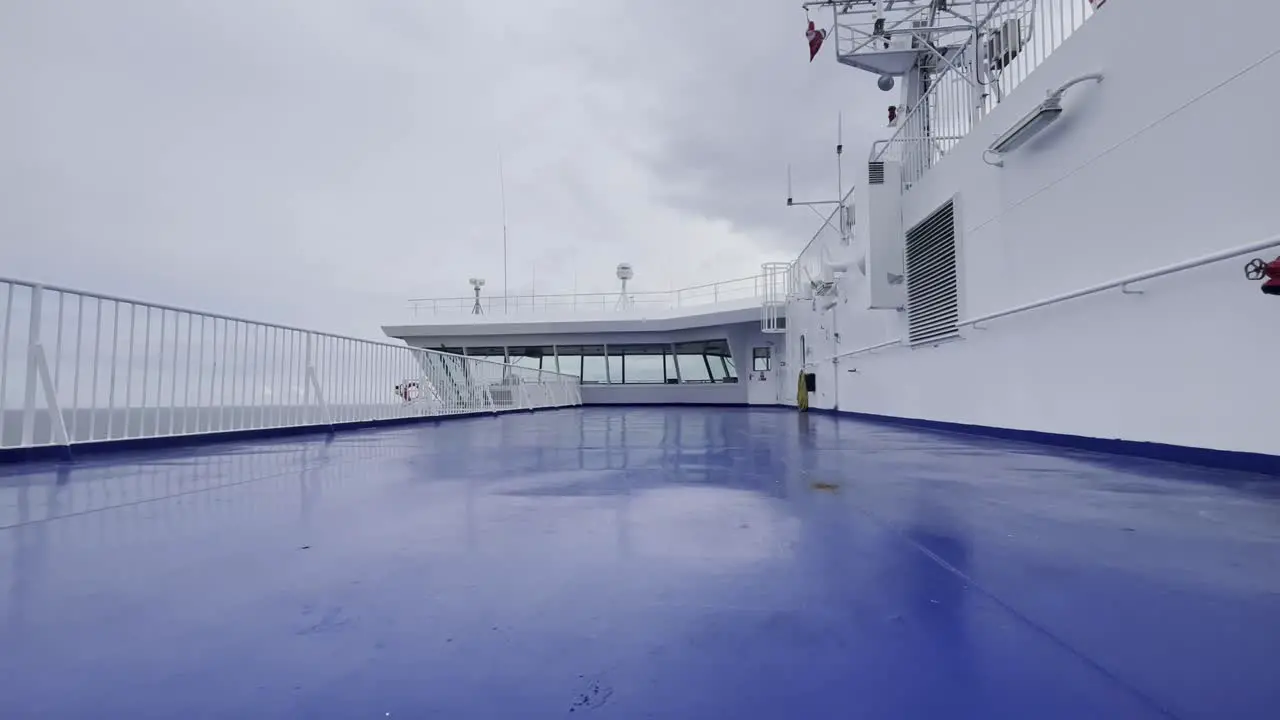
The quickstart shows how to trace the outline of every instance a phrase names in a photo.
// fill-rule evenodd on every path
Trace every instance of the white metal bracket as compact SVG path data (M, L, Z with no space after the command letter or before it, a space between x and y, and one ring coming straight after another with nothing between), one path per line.
M325 424L332 427L333 423L332 417L320 385L318 381L318 377L314 367L309 364L307 368L307 380L310 391L315 393L316 398L321 410L321 416Z
M44 286L35 284L31 289L31 303L29 321L28 357L22 421L22 446L34 445L34 435L37 383L42 387L46 406L49 413L54 443L60 446L69 446L69 441L64 420L59 406L56 393L41 341L42 309Z
M31 347L29 362L28 391L28 402L24 408L23 431L23 445L29 446L33 444L34 436L34 396L35 386L31 375L36 374L40 383L50 418L54 444L60 446L70 446L70 441L63 415L57 399L56 390L47 362L47 358L42 344L37 343Z

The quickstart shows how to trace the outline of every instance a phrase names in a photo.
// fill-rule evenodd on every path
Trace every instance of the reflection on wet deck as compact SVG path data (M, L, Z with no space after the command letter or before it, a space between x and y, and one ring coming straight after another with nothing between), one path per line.
M0 717L387 717L559 717L588 710L604 717L1270 717L1280 698L1270 667L1280 632L1280 493L1263 478L904 430L776 410L586 408L308 438L113 456L68 466L20 465L0 469Z

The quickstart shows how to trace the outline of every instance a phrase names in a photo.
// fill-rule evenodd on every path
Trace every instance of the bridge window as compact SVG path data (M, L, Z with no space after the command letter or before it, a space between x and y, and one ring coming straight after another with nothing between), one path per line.
M506 363L506 350L502 347L467 347L465 350L468 357L499 363Z
M678 366L680 380L684 383L707 383L712 381L709 365L704 358L705 342L694 342L690 343L680 343L675 346L676 361Z
M657 384L682 382L689 383L733 383L738 381L736 368L726 340L711 340L676 344L672 353L673 345L665 343L578 346L557 346L553 349L559 360L559 372L578 376L584 384ZM536 368L537 356L541 353L542 369L555 370L552 347L513 347L509 349L512 364Z
M685 383L737 382L736 369L733 365L727 341L720 339L707 341L679 343L674 346L680 373L680 380Z
M583 384L607 383L606 359L604 353L604 346L583 346L581 350L582 358L582 369L581 380Z
M726 340L719 339L706 342L703 352L703 356L708 369L712 382L737 382L736 368L733 363L730 349Z
M729 377L729 370L724 356L703 355L707 363L712 382L727 382Z
M679 382L679 375L676 363L676 356L669 352L665 352L664 357L664 368L665 382L669 384Z
M611 381L615 383L638 384L661 384L667 381L664 365L664 358L669 352L669 347L661 344L621 345L608 347L612 363L615 352L620 362L617 366L610 365Z
M608 382L615 384L619 384L624 382L624 359L618 347L614 346L607 346L607 353L608 375Z
M556 349L559 359L559 372L581 378L583 367L582 346L558 346Z
M511 347L507 349L510 363L516 366L537 370L555 370L555 359L552 347L534 347Z

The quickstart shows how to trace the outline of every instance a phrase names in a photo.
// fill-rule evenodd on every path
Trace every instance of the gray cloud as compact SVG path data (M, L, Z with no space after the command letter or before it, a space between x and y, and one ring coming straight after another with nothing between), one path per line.
M606 57L621 46L633 49L637 61L629 72L618 72L618 62L598 62L602 74L614 74L633 86L655 128L658 141L644 159L659 181L658 196L681 208L725 218L744 231L758 233L788 248L815 230L813 215L783 210L786 164L793 164L796 199L832 199L837 193L835 150L838 114L844 113L845 189L871 141L883 133L884 108L897 97L876 90L873 77L837 66L828 47L811 65L803 35L805 16L796 3L710 0L697 3L659 2L642 4L620 26L624 41L604 41L593 51Z
M812 214L783 207L786 163L795 163L798 198L834 195L833 138L836 111L844 109L850 174L888 104L869 79L838 67L828 55L807 63L802 14L794 2L738 1L419 3L406 0L234 0L226 2L43 0L0 7L0 156L0 273L366 336L394 317L408 296L465 295L467 276L482 275L500 289L502 255L496 155L501 145L506 170L512 292L528 291L535 273L541 291L609 290L615 262L633 262L639 289L659 289L754 273L762 260L791 258L818 226Z

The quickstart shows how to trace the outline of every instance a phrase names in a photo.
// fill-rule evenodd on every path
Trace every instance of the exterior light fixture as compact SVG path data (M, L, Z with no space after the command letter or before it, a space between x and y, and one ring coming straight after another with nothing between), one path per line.
M1061 101L1066 90L1079 83L1091 80L1101 83L1103 74L1095 73L1076 78L1066 83L1057 89L1048 93L1046 99L1037 105L1034 109L996 139L984 153L984 160L989 164L999 167L1003 166L1003 161L986 159L986 153L993 153L999 155L1013 151L1027 142L1055 121L1063 112Z

